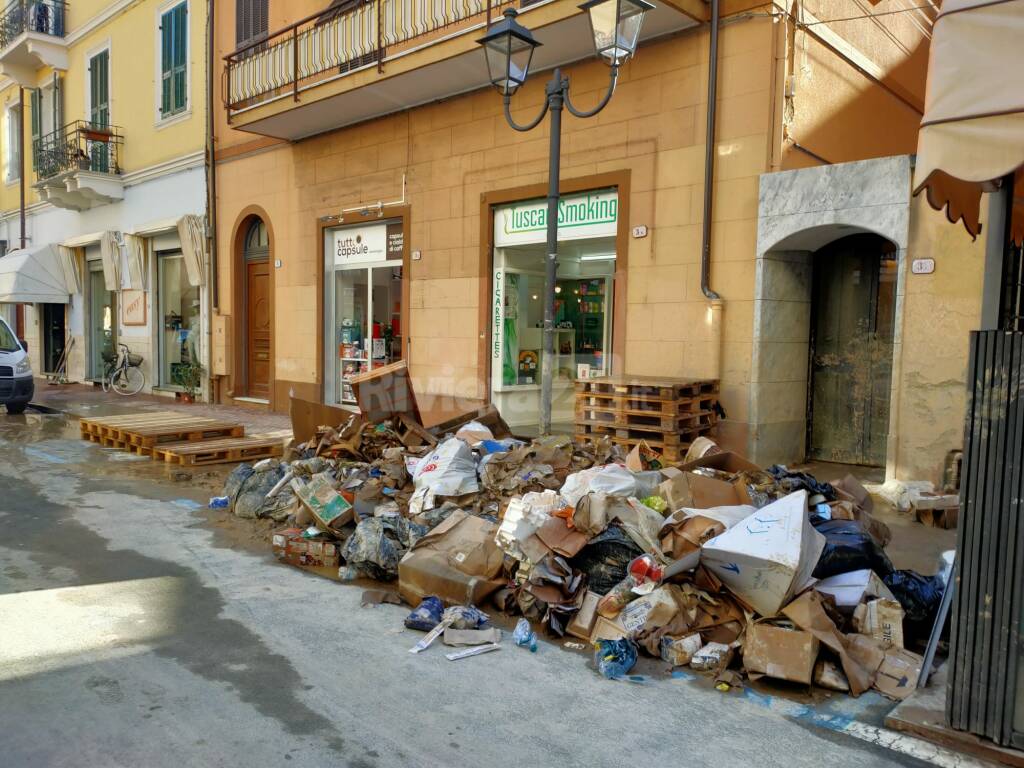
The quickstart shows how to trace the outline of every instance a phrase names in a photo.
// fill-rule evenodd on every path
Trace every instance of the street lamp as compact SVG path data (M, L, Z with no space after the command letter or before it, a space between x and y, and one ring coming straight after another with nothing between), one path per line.
M546 100L536 118L522 126L512 118L510 105L513 94L527 79L534 50L540 45L528 28L518 23L516 9L507 9L502 20L490 26L486 35L478 41L484 49L490 81L503 96L505 117L510 127L521 132L531 131L550 112L549 178L546 217L546 248L547 252L543 327L544 355L542 360L540 434L550 434L554 356L554 324L555 286L557 275L557 233L559 196L561 120L563 106L575 117L588 118L597 114L608 104L616 86L619 66L635 54L643 18L654 6L646 0L590 0L579 7L588 13L595 52L610 66L608 89L598 104L590 110L579 110L570 102L569 79L556 67L546 86Z

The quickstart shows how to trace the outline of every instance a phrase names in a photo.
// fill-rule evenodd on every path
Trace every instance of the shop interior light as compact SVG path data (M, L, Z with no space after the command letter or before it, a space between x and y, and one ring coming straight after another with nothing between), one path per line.
M579 257L581 262L586 261L593 261L612 260L616 259L616 254L613 253L609 254L596 254L584 255Z

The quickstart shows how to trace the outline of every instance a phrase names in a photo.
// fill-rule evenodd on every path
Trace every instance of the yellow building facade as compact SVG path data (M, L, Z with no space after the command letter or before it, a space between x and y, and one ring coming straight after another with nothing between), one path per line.
M761 462L813 459L885 466L893 476L939 480L947 452L959 447L967 331L980 313L980 249L962 232L937 235L941 217L910 198L910 171L922 104L932 14L910 3L884 0L871 11L837 0L798 4L724 3L717 55L709 271L702 273L710 57L709 3L665 1L645 19L638 54L623 66L613 98L594 119L564 118L561 157L564 227L560 224L555 424L571 430L573 382L587 371L720 380L720 442ZM349 406L348 376L401 357L409 363L420 400L494 402L514 427L527 431L537 422L544 233L537 218L547 179L549 122L523 133L509 127L476 41L506 5L448 3L419 19L416 4L383 2L343 10L271 1L221 4L214 19L218 93L215 121L218 311L214 314L211 370L217 395L287 410L289 395ZM519 20L540 39L532 76L511 101L512 117L526 123L544 102L545 70L560 64L581 109L597 103L608 85L608 67L594 56L585 17L572 2L552 0L519 6Z
M0 295L7 315L24 332L36 373L62 371L72 381L99 381L111 359L123 346L141 358L146 391L181 392L187 367L207 361L208 302L205 252L207 81L207 4L196 0L107 1L20 0L7 6L0 49L3 183L0 187L0 237L7 252L23 251L58 275L38 296Z

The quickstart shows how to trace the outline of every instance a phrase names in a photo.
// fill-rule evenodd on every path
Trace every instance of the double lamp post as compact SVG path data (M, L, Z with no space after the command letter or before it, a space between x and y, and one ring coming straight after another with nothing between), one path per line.
M505 117L509 125L517 131L525 132L537 127L549 112L551 116L548 189L546 219L546 267L543 325L544 351L541 370L540 434L546 435L551 433L552 388L554 371L554 325L558 248L558 212L559 208L561 121L563 107L576 117L589 118L600 112L609 102L614 92L620 65L635 54L644 15L655 7L645 0L590 0L579 7L588 13L595 51L609 66L609 83L606 93L594 109L578 110L569 99L569 79L556 66L546 86L546 100L536 118L521 126L511 115L511 98L527 78L534 51L540 44L529 30L516 20L517 12L511 8L505 10L503 19L490 27L487 34L478 41L484 48L490 81L503 96Z

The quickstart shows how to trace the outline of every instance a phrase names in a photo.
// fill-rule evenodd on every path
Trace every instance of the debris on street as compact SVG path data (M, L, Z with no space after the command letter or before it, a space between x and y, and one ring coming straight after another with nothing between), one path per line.
M723 691L763 677L857 695L871 688L898 700L912 692L922 660L913 650L929 635L946 580L895 569L884 551L892 534L873 514L872 496L852 476L829 482L779 466L762 468L702 437L695 458L673 463L646 445L629 453L606 437L580 442L568 437L514 438L495 412L448 421L441 429L425 430L410 412L377 408L384 416L376 423L354 414L337 426L317 426L284 462L275 458L238 467L228 479L221 504L240 517L272 518L283 525L273 536L273 552L280 562L343 582L360 577L393 584L368 604L402 601L412 607L404 626L427 633L409 650L421 654L438 640L457 649L444 655L452 661L500 649L505 633L487 615L493 610L516 622L511 642L536 653L539 635L579 638L594 647L594 669L609 679L627 676L643 655L660 664L706 672Z

